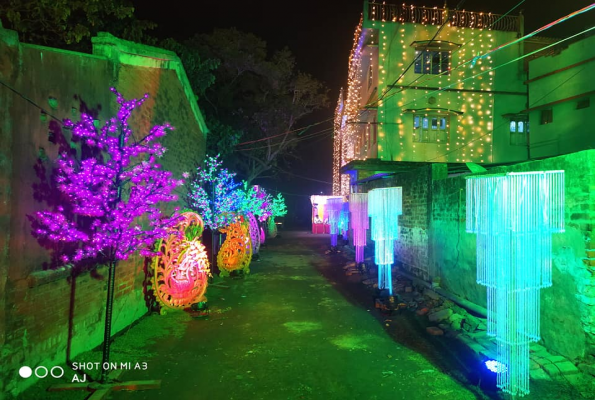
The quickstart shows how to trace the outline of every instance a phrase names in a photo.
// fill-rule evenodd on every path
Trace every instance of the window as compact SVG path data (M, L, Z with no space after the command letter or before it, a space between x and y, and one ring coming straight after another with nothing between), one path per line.
M590 98L586 98L588 99L584 99L577 102L577 106L576 109L582 109L590 107Z
M369 66L368 75L368 90L369 90L373 83L373 69L372 65Z
M414 72L418 74L440 74L444 72L449 73L449 51L433 51L425 50L427 51L416 50L416 59L414 67Z
M517 146L527 146L527 136L529 127L526 117L515 117L511 118L509 132L510 130L510 145Z
M541 117L540 121L541 125L552 123L553 123L553 110L551 109L541 110Z
M413 142L434 143L444 143L448 142L449 136L449 120L448 116L440 115L413 115Z

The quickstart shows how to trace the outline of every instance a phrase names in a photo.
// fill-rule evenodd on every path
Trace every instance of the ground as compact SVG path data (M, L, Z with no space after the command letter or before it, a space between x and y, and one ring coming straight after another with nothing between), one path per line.
M387 316L374 307L373 293L361 283L361 276L346 276L342 267L351 256L348 252L331 255L325 253L329 243L329 235L282 231L279 238L272 239L261 252L260 261L253 261L249 276L215 279L208 292L210 314L206 317L179 311L148 315L116 337L112 349L112 361L132 363L121 379L128 380L161 379L161 389L130 392L113 392L109 398L117 400L184 399L232 400L357 399L372 400L481 399L506 397L486 388L473 372L462 349L445 337L436 338L426 334L424 320L409 312ZM22 395L23 400L82 399L88 394L82 392L45 392L49 380L43 380ZM550 383L534 384L529 399L565 399L577 398L570 388ZM100 360L100 353L95 351L80 355L75 362L94 362ZM89 370L91 377L97 376L96 370ZM72 374L65 376L70 383Z

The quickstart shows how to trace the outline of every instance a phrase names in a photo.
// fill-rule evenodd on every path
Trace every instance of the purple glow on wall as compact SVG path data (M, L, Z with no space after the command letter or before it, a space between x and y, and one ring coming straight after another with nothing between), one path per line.
M368 204L368 197L367 193L350 193L349 210L351 213L351 219L350 221L353 232L353 244L356 250L356 262L360 263L364 262L364 248L366 244L366 231L369 227Z

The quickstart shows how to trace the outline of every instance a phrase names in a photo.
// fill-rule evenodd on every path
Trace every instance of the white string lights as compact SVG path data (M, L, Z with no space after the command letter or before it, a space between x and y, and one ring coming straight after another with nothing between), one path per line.
M497 386L507 393L523 396L529 393L529 342L540 340L540 289L552 286L552 233L564 232L564 171L540 171L473 177L467 178L467 210L466 231L477 234L477 283L487 286L488 334L497 338L497 361L504 367L498 369Z
M351 193L349 200L349 210L351 213L351 227L353 231L353 244L355 248L355 259L358 264L364 262L364 250L367 240L366 235L366 231L369 227L368 204L368 193Z
M350 191L349 175L340 175L340 168L349 162L362 157L356 153L356 141L359 141L357 124L353 124L359 120L361 101L362 73L361 69L362 53L365 37L362 33L362 27L363 19L361 19L354 34L354 38L353 47L349 59L348 86L344 100L342 91L335 112L334 149L333 174L333 195L348 195Z
M390 187L388 188L380 188L371 190L368 194L368 214L371 218L371 236L375 243L375 262L378 266L378 289L387 289L390 295L392 295L392 284L391 267L394 262L394 241L398 239L398 216L402 214L402 187Z

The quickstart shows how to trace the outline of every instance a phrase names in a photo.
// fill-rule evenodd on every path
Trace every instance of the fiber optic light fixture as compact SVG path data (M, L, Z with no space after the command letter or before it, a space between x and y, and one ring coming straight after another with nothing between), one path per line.
M366 231L369 227L368 204L368 193L351 193L349 200L349 209L351 213L351 228L353 231L353 244L355 248L355 260L358 264L364 262L364 248L366 244Z
M339 230L344 240L348 240L349 222L349 202L347 201L342 202L342 206L339 219Z
M540 289L552 286L552 233L564 232L564 171L539 171L535 172L509 173L502 175L487 175L467 178L467 209L466 232L477 233L477 282L487 287L488 335L497 337L497 361L503 368L497 368L497 387L510 394L523 396L529 393L529 344L540 340Z
M326 205L328 212L328 216L330 228L331 242L331 246L337 246L337 237L340 232L339 224L340 222L340 216L342 209L343 202L343 198L339 197L335 197L327 199Z
M378 289L386 289L392 297L392 284L391 267L394 262L394 241L398 239L398 216L402 214L402 187L377 188L372 190L368 194L368 214L371 218L371 236L375 243L375 262L378 266Z

